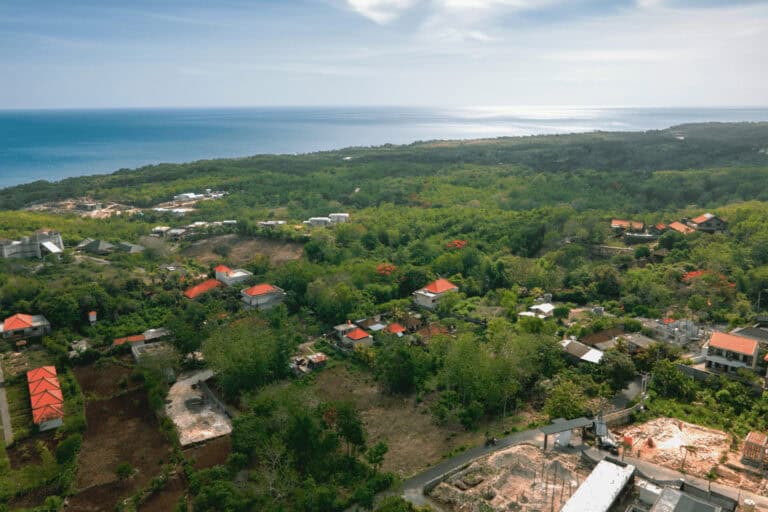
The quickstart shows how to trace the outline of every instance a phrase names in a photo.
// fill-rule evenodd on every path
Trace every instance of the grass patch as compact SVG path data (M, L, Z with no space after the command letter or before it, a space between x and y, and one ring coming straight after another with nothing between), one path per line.
M32 418L29 391L26 382L19 379L11 385L6 384L6 392L14 440L23 440L30 436L34 428Z

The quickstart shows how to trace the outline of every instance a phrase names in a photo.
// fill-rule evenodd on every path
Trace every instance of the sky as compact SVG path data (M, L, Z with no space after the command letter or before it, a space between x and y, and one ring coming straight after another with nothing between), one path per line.
M117 107L373 105L426 106L541 105L604 106L768 106L768 0L197 0L1 0L0 13L0 108L106 108Z

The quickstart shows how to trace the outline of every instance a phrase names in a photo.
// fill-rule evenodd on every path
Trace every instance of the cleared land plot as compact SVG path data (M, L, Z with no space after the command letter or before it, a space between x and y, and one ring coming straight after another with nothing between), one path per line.
M197 241L183 251L183 255L195 259L199 262L205 264L220 263L223 259L234 265L243 265L253 260L255 256L262 255L268 258L271 264L277 265L300 258L303 252L303 245L299 243L274 240L263 238L247 238L232 234L204 239ZM213 251L215 247L225 246L230 248L228 256L224 258Z
M172 447L161 432L155 414L150 408L144 390L139 388L125 392L119 382L130 373L130 369L113 363L77 368L75 374L85 395L91 398L86 401L86 414L87 428L83 435L83 444L78 457L78 470L75 487L81 491L71 498L68 510L81 511L111 510L118 501L145 487L152 478L161 472L162 464L168 462ZM127 462L134 470L133 476L121 482L116 475L117 465Z
M181 476L177 475L168 480L165 486L159 491L153 494L142 504L138 507L138 511L143 512L166 512L175 510L180 500L186 493L186 486L184 481Z
M591 471L580 464L578 455L552 452L545 453L538 447L528 444L521 444L494 453L475 462L436 487L429 496L449 510L461 511L468 510L508 511L530 512L546 510L559 510Z
M395 472L401 477L408 477L441 461L444 455L462 446L468 447L482 444L484 439L483 426L476 432L467 432L458 425L439 426L434 423L426 402L417 405L413 397L388 396L382 393L371 376L363 372L351 371L343 364L325 369L317 374L315 391L322 400L352 401L360 412L369 435L369 445L384 439L389 448L383 466L383 470Z
M75 375L85 397L89 400L96 400L109 398L124 391L129 387L137 387L138 385L130 381L130 376L132 372L132 368L128 365L116 364L109 361L103 362L98 360L95 364L83 367L78 367L74 369Z
M189 374L180 379L170 388L166 402L166 413L174 423L178 431L180 444L184 446L202 442L222 436L230 434L232 430L232 422L216 403L212 402L201 390L199 383L211 377L213 373L209 369Z
M54 439L55 431L47 431L21 441L16 441L10 446L5 449L12 469L18 469L31 464L40 464L43 462L39 451L38 443L42 443L53 455L58 444L58 440Z
M627 436L632 439L631 455L674 470L683 470L687 473L703 478L714 467L718 465L723 454L729 451L729 436L724 432L670 418L658 418L641 424L617 430L621 436Z
M202 469L224 464L231 451L231 440L230 436L224 436L211 440L203 444L191 447L183 450L184 456L188 459L193 460L195 469Z

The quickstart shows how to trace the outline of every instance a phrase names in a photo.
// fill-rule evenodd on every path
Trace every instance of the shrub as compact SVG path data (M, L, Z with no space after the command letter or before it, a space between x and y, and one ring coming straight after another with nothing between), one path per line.
M82 437L78 433L68 435L63 441L61 441L58 445L55 453L56 459L59 464L64 464L74 459L82 444Z

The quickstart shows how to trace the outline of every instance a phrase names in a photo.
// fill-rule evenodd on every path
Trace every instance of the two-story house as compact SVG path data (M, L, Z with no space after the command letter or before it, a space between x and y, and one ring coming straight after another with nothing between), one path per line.
M690 220L690 225L698 231L709 233L725 232L727 229L727 223L719 217L710 213L706 213L702 215Z
M758 343L756 340L735 335L719 332L714 332L711 337L707 345L706 352L706 368L711 371L726 373L731 373L736 371L741 368L755 370L757 362L758 352Z
M420 289L413 292L415 304L428 309L435 309L442 297L449 293L459 291L458 287L446 279L441 278L431 283Z
M241 290L241 299L247 306L264 310L269 309L281 303L286 295L282 289L276 286L267 283L263 283Z

